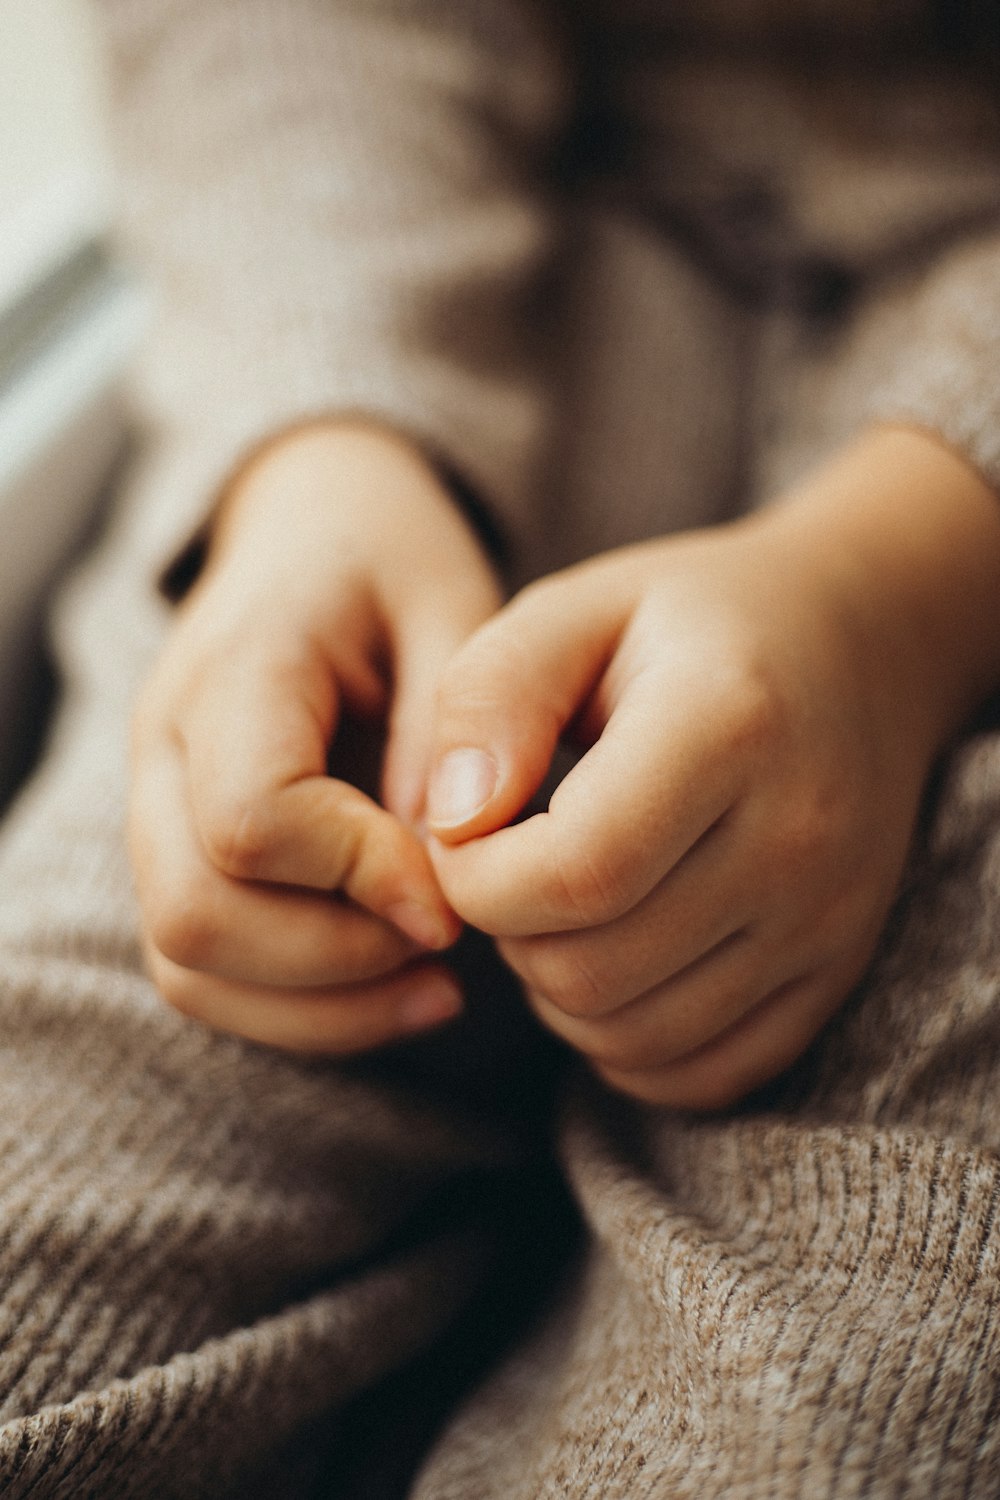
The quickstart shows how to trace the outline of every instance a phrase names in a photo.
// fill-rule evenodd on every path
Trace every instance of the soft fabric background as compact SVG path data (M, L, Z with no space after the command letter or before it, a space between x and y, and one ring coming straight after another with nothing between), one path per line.
M165 1009L141 974L121 835L126 712L168 616L153 582L163 561L206 512L213 485L249 440L303 411L362 408L417 435L477 493L507 535L512 578L604 545L756 504L874 413L926 423L998 477L998 123L981 50L944 56L935 7L842 1L756 7L760 32L739 5L587 7L588 26L503 0L104 0L115 53L128 245L153 271L161 312L135 387L139 450L104 542L61 595L54 626L66 701L46 764L8 821L0 854L0 1287L0 1471L9 1497L390 1494L402 1491L432 1428L440 1431L415 1488L422 1500L536 1497L993 1496L998 1484L997 944L1000 741L984 730L952 762L875 973L809 1055L777 1087L728 1118L687 1120L614 1101L575 1071L554 1091L551 1060L497 972L471 954L473 1021L445 1038L344 1068L291 1060L209 1032ZM589 1230L578 1243L558 1183L567 1180ZM482 1383L475 1363L507 1339L514 1346Z

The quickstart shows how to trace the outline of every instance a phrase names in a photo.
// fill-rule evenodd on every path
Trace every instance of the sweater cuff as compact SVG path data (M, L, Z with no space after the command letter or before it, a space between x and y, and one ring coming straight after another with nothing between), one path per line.
M1000 495L1000 235L995 234L950 255L924 282L907 308L907 334L897 348L892 365L871 395L866 414L869 420L919 426L934 433L965 458L980 472L990 486Z

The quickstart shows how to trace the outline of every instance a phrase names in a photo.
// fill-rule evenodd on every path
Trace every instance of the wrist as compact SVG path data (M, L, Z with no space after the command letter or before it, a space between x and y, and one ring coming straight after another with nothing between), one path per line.
M1000 501L973 467L931 435L914 429L883 427L870 430L787 497L753 519L769 529L802 573L804 586L831 591L871 689L908 730L929 761L1000 684L1000 631L996 630L1000 588Z
M443 489L433 469L417 447L391 429L356 418L314 418L267 436L239 463L222 488L212 516L208 554L210 561L224 554L248 532L271 529L292 533L291 517L330 523L331 529L340 530L345 511L353 524L362 519L380 527L395 506L398 492L425 500L431 492L440 504Z
M388 427L362 418L342 417L310 421L270 436L241 463L225 486L208 527L205 548L205 575L238 573L244 588L257 582L295 587L311 578L327 577L331 568L362 578L394 568L419 573L434 566L437 547L445 557L457 551L470 572L495 580L494 569L478 537L429 457L409 438Z

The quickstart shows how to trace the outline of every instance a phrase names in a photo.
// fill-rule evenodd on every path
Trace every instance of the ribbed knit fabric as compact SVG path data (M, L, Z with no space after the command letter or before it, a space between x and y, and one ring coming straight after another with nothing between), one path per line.
M124 709L163 611L126 530L117 530L65 594L55 626L71 688L44 768L7 820L0 859L0 1490L7 1497L215 1496L250 1493L248 1472L314 1418L324 1416L439 1337L504 1252L498 1205L525 1198L544 1147L545 1071L533 1063L534 1039L503 985L480 978L468 1024L350 1069L284 1057L188 1023L164 1006L139 970L132 892L123 849ZM322 1481L294 1482L288 1495L325 1494Z
M137 1497L419 1495L419 1500L989 1498L1000 1492L1000 1112L1000 738L984 731L953 760L872 976L783 1082L730 1117L692 1121L617 1102L572 1069L555 1133L561 1170L586 1219L587 1239L533 1325L442 1425L418 1480L405 1478L453 1390L502 1339L505 1306L528 1305L541 1275L532 1243L562 1233L558 1187L547 1181L549 1062L510 989L480 955L469 960L470 1021L435 1039L345 1067L295 1060L213 1033L165 1008L141 973L122 830L126 713L168 617L153 578L243 449L275 426L318 410L361 409L417 435L492 506L515 549L515 573L763 500L876 413L930 426L1000 483L1000 127L979 67L931 64L932 4L839 0L755 5L771 29L750 31L738 1L598 4L557 12L492 0L102 0L116 61L126 241L151 271L161 309L134 391L141 441L104 541L61 594L53 625L65 702L44 766L7 820L0 849L0 1484L5 1500ZM546 166L560 139L576 173L556 191ZM584 80L591 128L572 132Z
M453 1424L416 1491L421 1500L539 1500L658 1500L844 1497L988 1497L1000 1490L1000 1034L995 916L1000 898L1000 739L993 733L972 743L954 765L936 825L872 979L788 1078L735 1119L692 1121L641 1111L583 1086L568 1102L562 1140L564 1162L592 1234L583 1268L535 1335L476 1396Z

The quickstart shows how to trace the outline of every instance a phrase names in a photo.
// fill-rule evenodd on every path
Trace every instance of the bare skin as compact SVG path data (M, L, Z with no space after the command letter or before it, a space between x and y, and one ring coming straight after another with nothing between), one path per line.
M423 844L409 824L421 800L432 734L428 706L444 662L500 602L499 587L478 543L430 467L405 441L376 428L330 424L293 432L271 443L232 485L213 537L208 567L182 606L134 716L130 845L143 921L146 965L167 1001L214 1026L283 1048L335 1055L364 1050L451 1018L462 1008L458 985L445 964L428 956L452 944L461 926L442 896ZM346 781L326 774L329 745L335 770L342 713L388 721L381 805Z
M949 737L1000 679L1000 510L995 497L970 467L922 432L884 428L867 434L781 504L739 523L609 553L530 587L476 633L448 667L439 696L437 759L427 808L434 866L458 914L494 935L543 1022L586 1056L608 1083L642 1100L677 1107L722 1108L784 1069L801 1053L865 971L896 890L930 766ZM510 825L542 779L558 736L575 723L591 747L557 789L546 812Z
M433 472L407 442L377 428L330 424L279 438L233 484L204 575L184 605L136 712L131 837L149 970L168 1000L203 1021L274 1045L332 1056L363 1050L454 1016L462 1000L445 964L431 955L453 941L462 918L493 934L541 1020L583 1054L611 1085L646 1101L693 1109L723 1107L791 1064L841 1003L867 966L897 887L930 765L973 708L1000 682L1000 513L995 496L969 466L925 433L893 428L871 431L778 505L736 524L625 548L539 582L501 609L498 585L478 543ZM389 723L380 804L324 771L342 707ZM590 747L542 814L512 823L543 779L557 740L570 726ZM433 836L426 844L414 830L432 767L426 813Z

